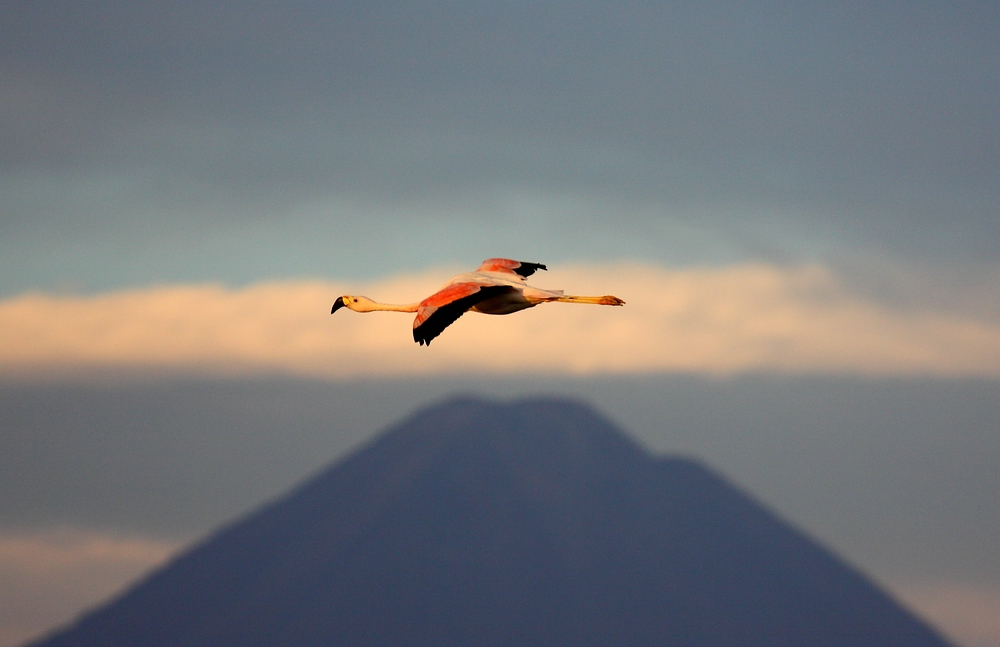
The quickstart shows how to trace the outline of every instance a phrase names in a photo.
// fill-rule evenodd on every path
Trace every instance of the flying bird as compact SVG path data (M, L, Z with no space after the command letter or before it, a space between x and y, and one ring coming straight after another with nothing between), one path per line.
M616 296L565 296L562 290L546 290L529 286L525 280L538 270L546 270L546 265L493 257L483 262L477 270L454 277L440 290L418 303L400 305L379 303L363 296L344 295L335 300L330 314L344 307L357 312L391 311L417 313L413 326L413 339L421 345L428 344L448 326L468 311L498 315L508 314L548 302L578 303L615 306L622 306L625 302Z

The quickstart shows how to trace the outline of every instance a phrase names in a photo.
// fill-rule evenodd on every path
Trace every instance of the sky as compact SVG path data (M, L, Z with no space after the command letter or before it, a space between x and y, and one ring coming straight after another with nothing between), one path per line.
M338 441L312 446L313 461L287 461L255 494L268 498L424 402L467 384L506 396L551 389L588 398L657 450L694 452L879 576L966 647L1000 643L1000 579L994 566L974 578L966 564L986 557L974 547L1000 542L1000 509L977 505L1000 488L979 460L999 456L990 400L1000 376L1000 13L992 2L751 3L187 2L9 2L0 7L0 395L21 413L3 432L27 474L47 474L65 439L111 449L127 428L142 436L122 460L145 460L159 428L141 417L143 397L176 403L178 384L218 394L224 425L210 411L178 426L211 435L206 457L235 441L246 384L270 385L266 421L294 414L278 395L297 402L330 388L372 415L329 416ZM213 514L131 524L98 512L109 497L95 466L73 474L91 517L42 504L35 480L4 482L8 508L0 522L0 598L10 598L28 579L46 611L22 626L0 617L0 646L11 645L79 612L192 539L254 504L217 483ZM577 294L616 294L628 303L623 309L552 305L506 317L464 316L427 349L411 344L407 315L328 314L335 297L346 292L409 303L494 255L548 264L531 283ZM847 488L856 501L887 492L926 492L903 510L865 545L851 514L824 499L809 470L774 470L781 461L829 461L850 475L868 464L860 428L879 433L889 451L866 487ZM804 453L742 460L710 442L668 442L658 429L741 429L739 417L696 408L698 402L753 404L758 420L745 433L767 437L768 419L791 438L798 428ZM107 404L91 426L75 423L66 395L91 389ZM175 473L150 458L131 510L141 509ZM901 545L956 526L974 528L967 543L941 535L940 560ZM943 452L955 459L942 462L943 505L913 480ZM677 422L659 402L691 410ZM789 489L811 494L798 504L784 499ZM912 555L910 564L888 566L891 554Z

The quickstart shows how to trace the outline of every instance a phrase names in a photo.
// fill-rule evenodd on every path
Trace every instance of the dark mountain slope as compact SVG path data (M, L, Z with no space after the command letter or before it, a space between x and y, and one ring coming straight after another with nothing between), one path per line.
M38 645L109 646L482 645L903 646L943 646L942 640L856 572L697 463L686 460L653 458L584 405L565 401L539 400L500 404L462 398L424 410L274 504L216 534L107 605Z

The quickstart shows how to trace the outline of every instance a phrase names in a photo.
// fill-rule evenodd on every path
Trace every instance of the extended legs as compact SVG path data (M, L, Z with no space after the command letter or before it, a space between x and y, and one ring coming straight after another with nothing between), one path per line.
M556 298L555 301L559 302L617 306L621 306L625 304L624 300L614 296L609 295L601 296L571 296L567 295Z

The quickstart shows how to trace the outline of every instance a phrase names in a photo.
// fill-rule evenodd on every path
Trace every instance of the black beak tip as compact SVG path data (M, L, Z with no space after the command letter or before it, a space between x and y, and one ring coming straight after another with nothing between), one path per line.
M339 309L345 306L344 302L342 297L338 297L334 303L331 310L331 314L335 313Z

